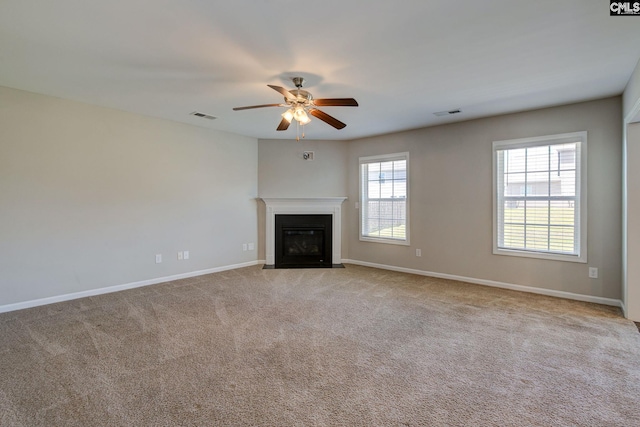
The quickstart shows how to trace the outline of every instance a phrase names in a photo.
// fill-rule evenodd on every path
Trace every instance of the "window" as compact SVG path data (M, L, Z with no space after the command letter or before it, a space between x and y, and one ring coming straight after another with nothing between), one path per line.
M587 132L577 132L568 134L504 141L493 142L494 174L494 254L522 256L579 262L587 262L586 239L586 156Z
M360 240L409 245L408 198L408 178L409 152L360 158L360 181L361 197Z

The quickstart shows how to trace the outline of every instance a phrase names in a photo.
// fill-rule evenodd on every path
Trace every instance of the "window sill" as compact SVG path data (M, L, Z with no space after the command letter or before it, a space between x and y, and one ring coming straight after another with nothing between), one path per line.
M532 258L568 262L587 263L587 259L586 256L583 257L575 255L570 255L550 253L529 251L523 250L502 249L494 248L493 253L495 255L513 256L520 257Z
M394 245L409 246L410 244L409 239L405 240L388 239L382 238L368 237L364 236L360 236L359 240L365 242L370 242L379 243L390 244Z

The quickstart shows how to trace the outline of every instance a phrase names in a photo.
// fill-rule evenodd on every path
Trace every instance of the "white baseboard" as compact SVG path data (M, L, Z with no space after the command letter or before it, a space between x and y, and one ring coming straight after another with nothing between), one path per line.
M431 272L427 271L387 265L348 259L343 259L342 262L348 264L352 264L382 269L432 277L455 280L475 284L500 288L543 295L599 304L617 307L624 309L624 307L621 300L606 298L547 289L527 286L500 282L490 280L473 278L454 275Z
M252 266L265 263L262 259L248 262L218 267L157 278L124 284L77 292L55 296L0 306L0 313L8 312L18 310L65 301L115 292L176 280L199 276L203 275L246 267Z
M358 265L437 278L441 278L512 290L600 304L618 307L625 311L625 307L621 300L586 295L506 283L433 272L348 259L342 259L342 263ZM2 313L71 300L80 298L93 296L177 280L192 277L257 265L265 264L266 260L257 260L249 262L184 273L141 281L61 295L0 306L0 313Z

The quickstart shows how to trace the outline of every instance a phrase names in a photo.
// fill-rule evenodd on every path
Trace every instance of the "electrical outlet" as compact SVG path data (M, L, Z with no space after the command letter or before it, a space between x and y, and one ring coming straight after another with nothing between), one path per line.
M190 258L190 254L189 251L183 251L183 259L186 260Z
M421 249L416 249L415 252L416 253L416 257L421 257Z
M156 254L155 257L155 262L157 263L161 263L162 261L162 254Z
M182 251L178 251L177 254L177 258L178 260L182 260L183 258L183 253Z
M589 278L596 279L598 278L598 268L594 267L589 267L589 273L588 271Z
M247 244L245 243L243 244L242 245L242 249L243 251L247 251Z
M256 248L255 247L254 243L249 243L248 246L248 250L250 251L252 251Z

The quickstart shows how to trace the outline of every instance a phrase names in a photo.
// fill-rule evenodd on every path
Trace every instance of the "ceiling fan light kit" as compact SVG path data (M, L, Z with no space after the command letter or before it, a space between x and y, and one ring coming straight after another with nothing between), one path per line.
M287 122L289 122L290 123L294 116L293 111L294 110L290 109L286 111L281 115Z
M307 91L302 89L304 82L304 77L293 77L292 80L296 88L290 91L282 87L273 85L267 85L284 96L284 103L280 104L266 104L232 108L235 111L276 106L289 108L282 115L282 120L278 126L276 131L282 131L286 130L294 119L298 128L307 124L311 121L310 115L319 119L339 130L345 128L346 124L316 108L318 106L345 106L358 107L357 101L352 98L336 98L314 99L312 95ZM302 136L304 139L304 129ZM299 136L295 139L299 140Z

